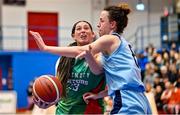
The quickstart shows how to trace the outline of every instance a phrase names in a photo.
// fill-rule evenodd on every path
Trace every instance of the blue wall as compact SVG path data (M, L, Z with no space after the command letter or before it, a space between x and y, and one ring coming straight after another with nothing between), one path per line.
M12 65L11 61L12 57L10 54L6 54L6 52L2 57L0 54L0 67L2 70L2 74L1 78L6 79L8 75L8 68L12 66L11 63ZM5 90L7 90L8 86L7 88L7 85L2 85L2 89Z
M38 52L38 51L36 52L0 52L0 65L2 68L4 75L3 73L3 77L6 77L7 75L8 67L12 67L13 73L12 75L13 79L13 86L17 93L17 107L19 108L23 108L27 107L27 94L26 90L29 84L29 82L35 78L45 74L50 74L54 75L55 71L55 63L59 56L43 52ZM6 88L2 88L5 90L6 90Z

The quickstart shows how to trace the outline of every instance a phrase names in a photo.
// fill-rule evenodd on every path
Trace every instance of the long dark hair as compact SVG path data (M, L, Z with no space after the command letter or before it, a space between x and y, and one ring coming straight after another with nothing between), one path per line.
M62 97L66 97L66 92L67 82L70 77L71 79L72 70L75 60L75 58L71 58L63 56L60 58L60 59L57 69L57 76L61 82L63 87L63 90ZM91 24L89 22L82 20L83 21L79 21L74 24L72 30L71 35L73 38L73 34L75 33L76 26L78 23L83 22L87 23L92 31L93 31ZM77 46L77 42L72 42L74 43L69 44L69 46Z
M61 82L62 84L63 90L62 97L66 97L66 88L68 79L71 77L72 72L72 68L74 64L75 59L74 58L70 58L68 57L62 56L60 59L57 69L57 76ZM72 43L68 46L77 46L77 44L75 41L74 43Z

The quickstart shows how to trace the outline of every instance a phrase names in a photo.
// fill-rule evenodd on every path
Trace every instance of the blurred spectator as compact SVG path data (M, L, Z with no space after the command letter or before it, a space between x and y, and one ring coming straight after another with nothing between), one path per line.
M8 90L13 90L13 83L12 72L13 72L11 67L9 68L8 69L8 73L7 80L7 84Z
M178 77L178 72L176 68L176 62L172 62L174 63L170 64L169 69L169 80L171 83L175 83L173 82L177 81Z
M168 64L169 66L169 56L168 52L163 52L162 55L162 59L163 63L162 61L163 65L167 65Z
M160 78L163 79L168 78L169 79L168 69L167 66L163 65L160 67Z
M180 93L180 89L174 86L175 85L169 82L170 84L170 86L168 87L170 87L168 91L169 93L169 95L162 95L162 99L164 99L166 103L164 104L163 108L166 113L170 114L174 114L178 115L180 112L180 97L179 99Z
M145 85L146 89L146 90L145 94L150 104L152 112L152 114L158 114L157 109L156 103L155 100L154 95L151 84L147 82Z
M174 41L171 45L171 49L177 51L178 51L178 48L175 42Z
M143 78L141 78L143 82L145 75L145 67L148 62L147 54L142 50L138 52L137 55L138 63L141 69L141 77Z
M31 80L33 81L30 81L28 87L26 91L27 91L27 97L28 105L27 109L30 110L32 110L34 106L33 97L32 93L33 89L33 84L35 80Z
M171 96L172 95L171 84L170 82L166 82L165 86L165 90L163 92L161 96L161 100L163 101L163 104L165 104L163 107L168 103L169 99Z
M177 81L175 82L175 86L178 88L180 88L180 70L179 68L179 73Z
M155 77L154 82L154 89L155 99L157 107L158 110L162 110L163 104L162 100L161 99L161 95L164 89L164 84L162 80L162 78L161 80L159 76L157 77Z
M155 70L157 73L160 73L160 69L163 64L162 57L162 55L160 54L156 54L158 55L154 58Z
M160 79L160 76L158 76L154 78L154 85L153 87L155 90L157 86L161 86L161 87L164 91L165 88L163 80L164 81L161 77Z
M153 88L154 84L154 81L155 77L159 76L157 75L159 74L155 72L155 67L153 63L152 62L148 63L147 62L145 69L146 67L145 72L145 77L143 82L145 83L143 84L150 83Z
M169 56L170 54L170 59L169 60L170 64L174 62L175 60L175 55L176 51L171 49L170 48Z
M155 54L156 55L154 46L151 44L146 48L147 55L148 57L148 61L151 62L154 58Z
M158 110L162 110L163 106L163 103L161 99L161 95L163 90L161 86L159 85L157 85L154 92L155 92L155 99L157 107Z

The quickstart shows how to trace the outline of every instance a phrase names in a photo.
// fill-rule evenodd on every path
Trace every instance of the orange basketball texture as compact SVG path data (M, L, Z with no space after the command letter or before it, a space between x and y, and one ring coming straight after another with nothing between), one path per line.
M35 98L40 100L44 102L50 103L54 102L59 101L60 97L61 99L62 91L62 85L59 79L53 76L49 75L43 75L41 76L35 80L35 81L33 85L33 94L35 97Z

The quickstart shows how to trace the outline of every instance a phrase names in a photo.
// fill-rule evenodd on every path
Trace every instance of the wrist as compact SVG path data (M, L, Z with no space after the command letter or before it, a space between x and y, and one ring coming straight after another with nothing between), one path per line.
M96 99L99 99L100 97L100 93L97 93L96 95Z

